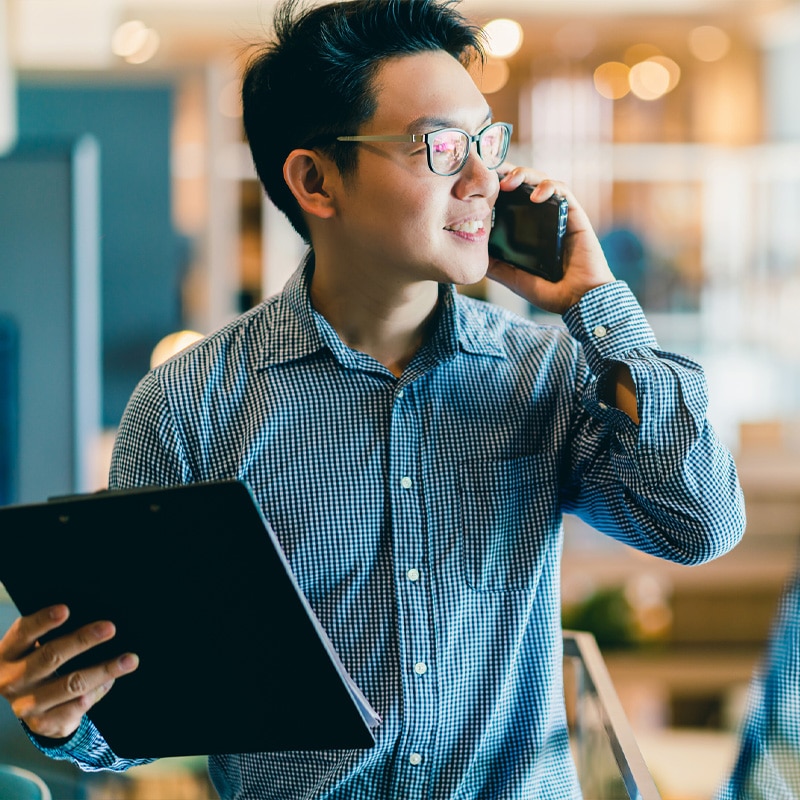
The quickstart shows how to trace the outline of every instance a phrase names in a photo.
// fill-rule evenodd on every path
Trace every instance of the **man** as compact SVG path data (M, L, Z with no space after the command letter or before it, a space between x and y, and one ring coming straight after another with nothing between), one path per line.
M574 798L580 794L569 752L562 687L559 575L563 511L576 512L597 528L644 551L687 563L699 563L732 548L743 531L743 507L734 466L705 419L706 395L701 369L684 358L660 352L633 296L611 273L585 213L567 188L533 171L504 165L510 130L492 122L491 111L465 68L480 52L479 36L447 1L435 0L352 0L302 12L290 1L276 15L276 42L248 65L243 86L245 126L259 176L270 196L312 247L283 292L143 378L120 425L111 472L112 488L238 477L247 480L280 539L294 573L352 676L384 720L375 747L364 751L228 755L210 758L211 776L223 798ZM91 769L125 767L82 714L137 663L133 654L62 680L50 679L51 665L114 635L109 621L34 653L33 642L64 619L67 610L59 606L22 621L3 641L3 690L44 751ZM494 199L524 182L536 185L533 203L563 192L570 202L565 278L552 284L488 259L487 241ZM501 309L457 295L452 285L475 282L489 274L541 308L563 314L568 329L541 327ZM247 702L236 687L209 687L217 702Z
M787 579L780 601L764 656L750 683L746 711L741 727L738 753L734 766L715 796L716 800L796 800L800 795L800 662L800 561L791 576Z

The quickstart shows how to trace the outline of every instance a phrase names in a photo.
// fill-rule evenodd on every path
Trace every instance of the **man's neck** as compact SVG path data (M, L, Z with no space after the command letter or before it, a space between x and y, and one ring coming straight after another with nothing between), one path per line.
M364 271L339 269L317 260L310 288L311 301L315 309L330 323L345 344L354 349L369 354L399 377L427 337L438 300L438 284L429 281L405 285L399 285L385 276L376 276L377 270Z

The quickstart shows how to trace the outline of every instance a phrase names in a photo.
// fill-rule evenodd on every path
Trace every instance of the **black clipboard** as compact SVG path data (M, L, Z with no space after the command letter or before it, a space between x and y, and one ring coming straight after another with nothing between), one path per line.
M67 603L72 613L61 631L106 618L116 623L116 638L69 662L68 670L132 651L141 656L138 671L117 680L111 692L87 713L117 756L136 758L291 750L367 748L375 744L371 729L381 722L346 671L293 576L276 537L245 482L231 480L170 487L117 490L0 508L0 580L23 616L54 603Z

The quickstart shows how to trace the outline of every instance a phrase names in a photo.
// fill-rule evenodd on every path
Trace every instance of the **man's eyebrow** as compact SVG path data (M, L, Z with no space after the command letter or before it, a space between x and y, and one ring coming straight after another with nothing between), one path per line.
M448 118L431 116L423 116L413 120L406 126L405 131L410 134L424 132L441 128L459 127L452 118ZM492 119L492 110L488 109L486 115L481 124L488 122Z

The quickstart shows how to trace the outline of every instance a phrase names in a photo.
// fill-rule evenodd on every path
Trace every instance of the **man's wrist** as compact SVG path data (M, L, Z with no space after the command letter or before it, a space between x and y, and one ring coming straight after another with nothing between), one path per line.
M638 303L626 283L619 281L606 283L586 292L579 302L568 309L562 317L571 335L582 344L591 372L599 376L607 369L609 361L624 360L625 355L642 348L657 348L657 341Z

